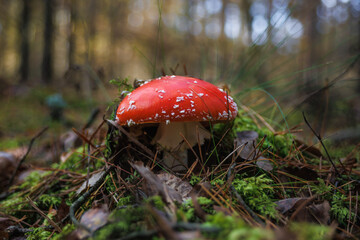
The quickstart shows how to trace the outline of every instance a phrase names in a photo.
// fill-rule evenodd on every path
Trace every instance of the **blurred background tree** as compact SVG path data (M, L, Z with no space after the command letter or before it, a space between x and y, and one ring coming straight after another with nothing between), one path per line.
M87 99L101 101L116 98L116 93L109 88L108 81L113 78L147 79L165 74L186 74L212 82L228 84L237 100L255 109L280 126L284 126L284 117L293 124L302 122L301 109L312 115L318 130L322 132L344 128L359 129L360 111L360 66L359 62L360 30L360 0L316 0L312 1L290 0L165 0L24 0L0 0L0 91L3 99L11 99L23 92L46 87L52 93L57 92L65 94L72 91ZM97 94L99 88L108 90L106 97L103 92ZM283 109L283 114L279 114L278 105Z

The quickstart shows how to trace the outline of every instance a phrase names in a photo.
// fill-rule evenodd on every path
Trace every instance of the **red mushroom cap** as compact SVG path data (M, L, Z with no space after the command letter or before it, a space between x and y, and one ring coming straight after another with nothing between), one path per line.
M233 99L223 90L208 82L195 78L180 76L166 76L147 82L127 95L123 100L118 107L116 115L116 121L121 125L126 125L130 126L136 124L168 122L171 121L178 122L201 121L221 121L235 119L238 110L237 106Z

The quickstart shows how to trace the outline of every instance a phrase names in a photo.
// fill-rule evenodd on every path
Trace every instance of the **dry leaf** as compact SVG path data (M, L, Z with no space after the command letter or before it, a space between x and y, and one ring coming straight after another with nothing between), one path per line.
M251 160L255 158L256 154L255 148L257 139L258 139L258 133L254 131L240 131L242 132L237 132L237 137L234 141L236 146L237 147L241 146L243 143L244 147L241 147L238 151L240 157L244 159L248 159Z
M299 205L300 204L304 201L308 199L309 198L290 198L281 200L275 202L277 205L276 209L283 214L284 214L295 207L295 205Z
M81 216L80 223L85 226L90 230L93 232L100 228L106 224L109 213L106 206L104 205L100 208L96 208L90 209L87 211ZM77 236L81 239L85 239L83 238L88 237L91 235L85 230L81 228L77 230Z
M168 186L157 176L147 167L144 166L142 162L133 162L135 163L130 163L133 168L145 179L146 183L143 190L149 195L158 195L162 196L163 200L167 202L167 203L171 203L174 201L181 203L185 200L180 193L175 189L171 188Z

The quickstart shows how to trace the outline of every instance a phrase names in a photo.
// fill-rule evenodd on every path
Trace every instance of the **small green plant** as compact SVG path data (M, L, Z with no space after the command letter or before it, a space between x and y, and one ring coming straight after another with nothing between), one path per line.
M132 84L129 83L129 79L127 78L122 79L120 78L114 78L116 79L112 79L108 82L113 85L114 85L118 88L118 92L121 93L122 91L126 91L130 92L134 89L132 85Z
M136 170L135 172L125 179L126 181L127 182L132 183L136 182L139 178L140 176Z
M52 232L45 230L45 228L43 227L39 227L37 228L31 228L32 231L25 234L27 238L25 239L32 240L45 240L50 239Z
M345 225L347 222L350 216L352 220L355 216L355 214L349 211L349 207L345 200L346 200L346 196L339 192L335 192L337 193L333 194L331 203L331 207L330 211L332 215L341 225Z
M254 209L261 214L276 219L278 215L276 208L275 210L276 205L271 199L274 194L274 190L271 186L274 180L267 178L264 173L263 175L240 179L240 175L233 181L233 185L238 193L243 196L246 203L253 209Z
M326 184L323 179L319 178L318 179L318 184L312 184L310 187L313 192L319 195L323 195L323 199L324 198L329 200L330 195L331 197L332 186L330 185L326 185Z
M61 233L57 234L54 234L52 238L54 240L60 240L67 239L67 236L72 232L75 230L75 226L72 224L67 224L67 225L63 227Z
M180 208L186 218L186 220L191 221L195 221L196 219L194 207L193 203L191 199L189 199L185 201ZM214 214L213 206L214 202L212 200L205 197L198 197L197 200L199 204L204 211L209 214Z
M222 179L217 179L213 180L210 182L212 186L216 186L217 185L221 186L225 184L225 181Z
M103 239L120 238L130 233L134 232L143 231L146 227L145 220L149 215L145 209L145 207L126 207L128 208L119 209L112 212L109 217L109 223L98 231L96 233L93 238L94 240L99 239Z
M117 206L118 207L120 207L128 205L134 202L133 196L129 195L130 196L123 197L118 199Z
M40 205L45 208L51 208L49 207L59 206L61 203L61 198L56 196L53 196L48 194L44 194L40 196L37 202L38 205Z
M72 154L63 162L59 164L53 164L52 167L55 168L65 170L69 170L76 171L80 173L84 173L88 172L88 168L83 166L88 162L84 160L87 158L87 145L83 145L72 152ZM90 160L91 162L88 167L90 168L89 170L92 171L96 170L100 168L104 165L104 161L99 158L91 158Z
M318 184L314 184L310 186L311 190L315 193L319 195L320 195L320 199L324 200L328 200L330 202L331 206L330 212L333 218L335 218L341 225L345 225L350 215L353 220L354 214L349 212L349 207L346 201L345 201L347 197L345 195L338 191L338 192L333 193L334 189L331 185L326 185L325 181L322 179L318 178Z
M155 195L151 197L145 200L147 201L144 201L150 204L156 208L157 209L161 211L165 211L164 210L166 206L164 202L162 200L161 196L157 195Z
M202 178L200 176L192 175L190 180L189 183L193 186L199 183L200 182Z

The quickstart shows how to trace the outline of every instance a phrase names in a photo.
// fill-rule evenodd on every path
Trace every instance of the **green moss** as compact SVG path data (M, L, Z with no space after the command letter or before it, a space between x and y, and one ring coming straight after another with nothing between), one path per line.
M56 196L53 196L48 194L44 194L42 195L41 195L36 203L43 208L47 208L59 206L61 203L61 198Z
M318 183L317 183L310 185L311 190L315 193L318 194L321 200L326 200L330 202L331 207L330 212L332 217L338 221L341 226L346 226L347 222L349 218L354 219L355 214L354 213L349 211L349 204L346 200L347 196L342 193L337 189L336 190L330 185L326 185L325 181L322 179L318 178ZM345 188L352 188L351 184L348 184L348 185L344 187L346 191L350 190Z
M127 197L123 197L119 199L118 200L117 207L120 207L128 205L134 202L134 200L133 196L125 196Z
M5 138L7 139L0 139L0 151L8 150L11 149L19 147L23 141L22 139L21 141L21 139L17 137L16 139L14 138L9 138L11 139Z
M84 167L87 162L86 157L87 159L87 145L83 145L75 150L66 160L60 164L56 165L53 165L54 168L56 168L64 170L70 170L75 171L79 173L83 173L83 174L87 173L88 169L87 167ZM90 159L91 163L89 164L89 168L90 172L98 169L104 165L104 161L100 159L96 158L92 158Z
M332 187L331 185L326 185L325 181L323 179L319 178L318 177L318 182L315 184L310 185L311 190L315 193L322 196L325 199L329 199L329 198L332 194L331 195ZM306 185L305 189L307 187Z
M352 220L353 219L355 218L355 213L350 212L349 209L348 203L346 201L347 197L341 193L339 192L335 192L337 193L333 194L331 202L331 207L330 211L332 216L338 221L340 225L345 226L346 226L347 223L350 216Z
M49 239L52 233L52 232L44 230L46 229L42 227L37 227L39 228L31 228L32 231L25 234L27 236L27 240L45 240Z
M52 237L53 240L60 240L67 239L67 236L75 230L75 226L72 224L67 224L67 225L63 227L61 233L57 234Z
M225 184L225 181L222 179L215 179L211 181L210 182L212 186L214 186L218 185L221 186Z
M299 240L321 240L330 239L330 235L332 231L330 227L327 226L308 223L302 222L304 223L292 223L290 226L290 230L296 235L296 239Z
M193 186L200 182L202 178L200 176L192 175L190 180L189 183Z
M237 117L234 121L233 131L236 135L237 132L246 131L252 130L257 132L259 136L258 143L264 138L265 139L260 150L263 150L267 149L272 152L282 157L287 156L289 152L292 145L293 137L291 134L278 135L274 135L268 128L263 127L259 128L250 117L246 116L245 113L240 111L241 117Z
M164 202L163 202L161 197L157 195L156 195L154 196L153 196L147 199L146 200L145 202L149 203L157 209L161 211L165 211L164 210L166 206Z
M25 179L25 181L17 188L22 189L30 189L35 186L39 184L43 177L47 176L48 175L52 173L49 171L32 171Z
M24 197L20 196L20 194L18 193L14 193L7 197L7 199L2 201L0 205L1 212L2 211L6 213L6 214L13 215L20 210L25 209L26 209L30 206L27 203L27 202Z
M274 190L270 184L273 184L273 180L268 178L263 174L263 175L246 178L241 179L239 175L233 181L233 185L238 193L243 197L245 202L253 209L263 215L276 219L278 215L276 208L275 210L276 205L272 199L274 195Z
M95 233L93 239L103 239L120 238L125 236L133 232L141 231L146 230L146 224L143 223L148 215L144 207L126 207L128 208L114 210L110 215L109 218L110 223L105 226Z
M189 221L194 222L198 221L197 217L195 216L195 212L193 203L191 199L189 199L185 201L181 206L178 213L178 216L184 216L186 221ZM213 206L214 202L212 200L205 197L198 197L197 200L199 204L204 211L209 214L214 214Z
M226 216L220 212L213 215L207 215L207 221L202 226L209 227L216 227L222 230L217 234L206 234L207 237L214 239L234 240L238 239L263 240L270 239L274 239L273 234L269 231L264 229L252 227L245 224L245 222L240 218L236 216Z

